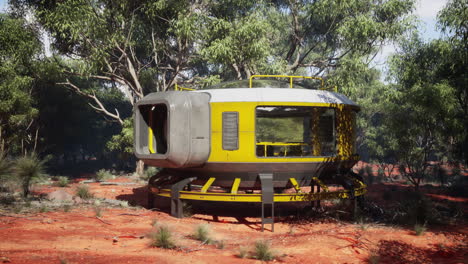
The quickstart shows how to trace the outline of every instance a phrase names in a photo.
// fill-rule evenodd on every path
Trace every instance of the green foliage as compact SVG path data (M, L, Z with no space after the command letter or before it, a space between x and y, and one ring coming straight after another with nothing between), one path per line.
M85 200L92 199L94 196L90 191L88 186L84 185L79 185L78 187L77 185L75 192L78 197Z
M28 196L31 185L36 182L42 179L45 175L45 160L41 160L35 153L31 153L33 154L26 155L16 160L15 165L14 172L15 178L21 185L23 192L24 197Z
M148 181L150 178L158 173L159 169L155 167L149 167L144 171L143 175L140 176L140 179L145 180L143 181Z
M121 132L120 133L113 136L112 137L110 141L108 141L106 145L109 150L118 152L124 154L132 154L133 156L133 140L134 142L133 133L133 118L129 118L125 120L124 121Z
M260 240L255 243L255 253L254 258L265 261L270 261L274 259L276 258L271 250L271 246L269 242L264 240Z
M13 18L4 14L0 14L0 117L0 136L1 140L0 145L7 148L4 151L16 154L22 153L26 147L31 147L34 143L34 137L32 136L36 127L31 125L38 112L34 105L33 93L34 81L35 56L39 55L40 47L40 43L37 30L32 26L27 24L25 20L17 18Z
M193 238L200 241L205 244L211 244L213 241L210 236L210 226L207 224L201 224L196 227L196 228L193 235Z
M63 176L59 176L61 177L58 177L57 186L60 187L68 187L69 183L69 181L68 177Z
M95 174L94 179L99 182L107 180L112 178L113 176L113 175L109 170L103 169L101 169Z
M152 232L148 234L149 239L150 237L151 243L150 241L150 246L154 247L158 247L167 249L171 249L177 246L175 244L173 241L172 234L170 230L167 226L159 226L155 232Z
M425 233L427 229L425 224L421 225L422 224L415 224L414 229L416 235L419 236L423 235Z
M2 184L6 182L7 180L11 178L12 172L12 164L10 160L8 159L7 158L5 154L0 149L0 181Z

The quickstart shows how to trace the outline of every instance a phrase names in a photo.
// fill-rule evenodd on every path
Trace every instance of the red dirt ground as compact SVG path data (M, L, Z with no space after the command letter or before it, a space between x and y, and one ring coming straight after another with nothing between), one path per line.
M59 211L26 215L3 214L0 218L0 261L11 263L209 263L217 264L230 263L262 263L256 259L236 257L241 246L252 252L255 241L263 239L271 242L273 250L278 257L274 262L291 263L368 263L370 255L380 256L378 263L468 263L467 246L468 227L466 225L441 229L431 229L421 236L416 236L413 230L374 224L366 227L338 221L296 222L281 220L275 224L275 232L268 231L260 232L260 218L252 217L242 217L243 211L249 211L245 204L234 209L240 212L234 217L198 214L182 219L173 218L165 211L153 211L141 208L102 208L102 217L98 219L93 208L82 206L76 206L69 212ZM103 186L91 182L90 187L95 196L103 198L126 200L130 203L144 206L146 202L146 189L143 185ZM152 224L156 219L159 224L167 225L173 232L178 249L171 250L149 247L150 240L143 236L152 230ZM224 249L219 249L214 245L204 245L190 237L197 225L204 223L210 224L213 239L224 242ZM36 189L36 193L46 193L60 188L46 186ZM379 193L386 187L382 184L370 189L370 196L375 196L374 190ZM64 189L72 193L77 184ZM119 178L114 181L122 182L131 181L126 178ZM458 201L465 206L467 201Z

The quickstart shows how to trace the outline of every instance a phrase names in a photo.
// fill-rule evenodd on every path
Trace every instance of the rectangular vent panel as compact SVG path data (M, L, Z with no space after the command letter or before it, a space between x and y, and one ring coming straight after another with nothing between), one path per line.
M238 112L223 112L222 115L222 135L223 149L226 150L235 150L239 149L238 142L239 135L239 131Z

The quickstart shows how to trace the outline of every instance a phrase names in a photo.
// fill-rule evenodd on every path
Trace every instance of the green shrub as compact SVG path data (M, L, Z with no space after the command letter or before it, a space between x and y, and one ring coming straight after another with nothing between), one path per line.
M107 180L112 178L113 176L113 175L109 170L101 169L95 174L94 179L99 182Z
M239 253L236 255L240 258L244 258L247 257L248 253L247 249L245 247L241 246L239 249Z
M5 154L1 151L0 152L0 183L3 185L7 180L11 178L12 170L12 163L7 159Z
M414 227L415 234L418 236L420 236L424 234L427 230L426 225L416 224Z
M39 212L44 213L49 212L50 210L48 206L46 205L41 205L40 209L39 207Z
M150 246L154 247L158 247L162 248L171 249L175 247L175 243L173 241L171 232L167 226L158 226L157 231L149 233L148 236L150 238L151 242L150 241Z
M26 155L16 160L14 168L14 172L15 179L22 185L23 193L24 197L27 197L29 193L30 187L32 184L38 181L46 175L44 172L45 168L45 160L40 160L37 155L34 153L30 155Z
M69 179L67 177L63 176L59 176L56 184L59 187L68 187L69 183Z
M148 181L150 178L158 173L159 169L155 167L148 167L143 173L143 175L140 175L140 179L146 181Z
M207 224L201 224L197 226L193 235L193 238L207 244L211 244L212 243L212 239L210 237L210 226Z
M255 243L255 253L254 257L257 259L264 261L269 261L274 259L275 257L272 251L271 250L270 244L269 242L264 240L260 240Z
M70 212L72 208L72 205L70 204L67 204L63 205L63 211L66 212Z
M88 199L92 199L94 197L92 193L89 190L88 186L84 185L78 185L75 192L79 198L87 200Z

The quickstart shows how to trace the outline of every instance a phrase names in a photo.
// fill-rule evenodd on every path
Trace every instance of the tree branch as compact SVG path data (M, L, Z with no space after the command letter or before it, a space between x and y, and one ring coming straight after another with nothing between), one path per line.
M62 83L56 83L58 84L67 86L73 90L77 93L94 101L98 106L98 107L95 106L90 103L89 104L92 108L98 112L103 113L103 114L112 118L116 121L123 125L123 121L120 117L120 115L117 109L115 109L115 114L112 113L108 111L102 103L97 97L94 92L91 94L85 92L78 87L72 83L67 79L67 81Z

